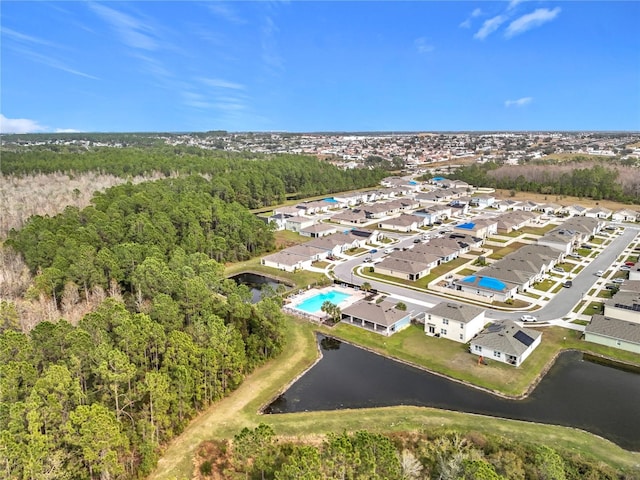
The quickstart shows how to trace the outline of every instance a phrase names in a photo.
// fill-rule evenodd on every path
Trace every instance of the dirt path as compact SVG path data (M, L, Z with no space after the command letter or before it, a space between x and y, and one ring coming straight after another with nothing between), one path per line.
M230 436L238 432L245 426L253 426L258 423L257 409L281 388L302 371L313 361L308 352L315 352L313 336L308 334L310 330L294 323L291 327L290 335L282 355L259 368L246 378L240 387L230 395L212 406L193 420L181 435L168 444L159 461L155 471L149 476L149 480L181 480L191 478L193 456L200 443L215 437Z

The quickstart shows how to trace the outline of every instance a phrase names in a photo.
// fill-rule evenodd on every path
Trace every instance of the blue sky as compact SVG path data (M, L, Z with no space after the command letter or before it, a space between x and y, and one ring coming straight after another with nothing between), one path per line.
M421 131L470 130L640 130L640 37L637 33L640 2L503 1L499 2L362 1L218 2L119 1L97 2L65 1L59 2L2 0L0 15L0 129L4 132L90 131L95 132L158 131Z

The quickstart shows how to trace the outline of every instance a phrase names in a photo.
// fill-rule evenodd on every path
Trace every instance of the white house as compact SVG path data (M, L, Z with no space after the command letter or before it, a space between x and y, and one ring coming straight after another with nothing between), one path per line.
M476 336L470 343L470 352L483 358L489 360L499 361L505 363L515 366L521 365L526 359L541 342L542 333L534 330L520 327L513 321L504 321L506 322L492 324Z
M432 336L437 336L462 343L466 343L470 340L483 329L485 322L485 310L481 308L465 304L459 304L445 301L437 304L429 309L425 313L425 334Z
M612 221L617 222L636 222L640 216L638 212L626 209L625 209L614 212L612 215Z

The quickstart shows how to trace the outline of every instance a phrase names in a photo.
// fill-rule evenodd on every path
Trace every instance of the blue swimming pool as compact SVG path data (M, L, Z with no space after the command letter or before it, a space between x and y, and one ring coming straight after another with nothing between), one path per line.
M475 223L471 222L467 222L456 226L458 228L464 229L468 229L470 230L474 228L475 227Z
M330 290L316 295L307 299L294 307L297 309L312 314L320 312L322 305L325 301L329 301L337 306L352 295L334 290Z
M329 203L338 203L338 202L335 198L331 197L329 198L324 198L323 200Z
M506 288L506 284L499 280L495 278L491 277L481 277L477 284L480 287L498 291L502 291ZM470 283L476 283L476 275L472 275L462 279L463 282Z

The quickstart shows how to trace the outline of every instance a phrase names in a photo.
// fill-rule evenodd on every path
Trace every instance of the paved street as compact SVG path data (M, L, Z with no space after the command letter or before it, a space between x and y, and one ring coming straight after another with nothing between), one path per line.
M609 245L594 259L584 258L580 261L584 269L572 279L574 285L570 288L564 288L557 293L541 308L532 312L541 321L583 331L583 326L564 321L563 318L577 316L571 312L575 306L582 300L598 281L605 282L594 274L599 270L606 270L619 267L618 257L629 245L640 231L637 226L626 226L625 231L615 237ZM352 273L354 268L363 263L364 256L350 259L337 265L334 270L335 275L339 280L361 286L366 280L375 289L386 293L402 302L406 303L410 310L421 311L446 299L459 302L465 300L452 297L445 297L421 292L399 285L393 285L370 279L365 280ZM487 308L485 315L489 320L519 319L523 312L512 312ZM407 237L392 246L401 248L412 245L414 237ZM376 253L370 255L374 261L385 255L383 247Z

